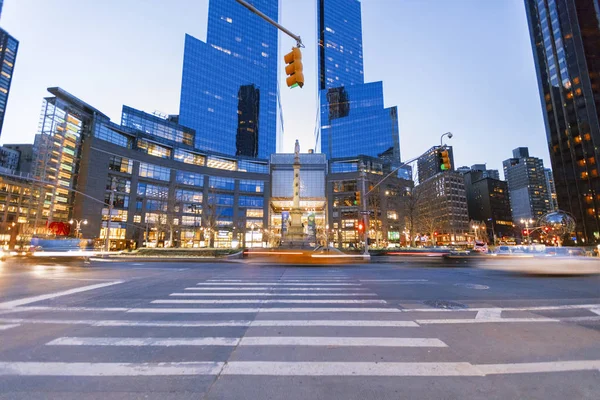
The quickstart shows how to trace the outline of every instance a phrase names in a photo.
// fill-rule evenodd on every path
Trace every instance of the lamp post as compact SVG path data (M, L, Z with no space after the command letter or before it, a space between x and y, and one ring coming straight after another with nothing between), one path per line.
M76 237L79 238L81 229L81 224L86 225L88 224L88 220L86 219L79 220L75 219L71 219L69 222L69 224L73 225L75 222L76 226Z
M529 224L533 224L534 223L533 219L521 219L520 222L525 225L526 232L527 238L527 244L531 244L531 242L529 230Z
M474 233L475 241L479 240L478 239L478 234L477 229L478 231L479 227L478 225L472 225L473 230L474 228Z
M444 148L443 139L446 135L450 140L453 136L454 135L450 132L445 132L447 133L442 134L440 138L440 146Z

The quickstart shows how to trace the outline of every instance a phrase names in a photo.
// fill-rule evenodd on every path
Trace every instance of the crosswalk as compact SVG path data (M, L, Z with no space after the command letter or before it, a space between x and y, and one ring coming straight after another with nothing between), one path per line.
M483 376L505 373L527 373L548 370L600 370L600 361L591 360L555 365L551 363L523 364L473 364L464 356L452 352L452 345L426 328L435 324L483 323L512 320L501 316L504 309L495 308L469 309L469 318L446 318L416 319L407 316L407 311L381 298L364 282L339 273L334 275L321 272L289 277L261 276L251 279L241 279L227 275L192 283L187 282L173 291L167 291L136 306L98 308L37 306L25 301L13 301L8 309L19 315L0 314L0 335L33 326L60 326L49 331L52 337L41 335L38 352L44 357L5 361L1 357L2 345L0 341L0 376L86 376L90 377L220 375L243 376ZM125 348L135 362L110 362L110 353L102 354L104 350ZM409 311L419 315L450 310L423 308ZM521 321L555 322L549 318L517 318ZM395 280L400 282L420 284L427 281L420 279ZM180 349L186 349L186 358L177 361ZM29 310L49 313L27 315ZM52 318L52 311L60 312L60 317ZM590 304L587 309L600 310L596 305ZM198 361L190 361L191 354Z

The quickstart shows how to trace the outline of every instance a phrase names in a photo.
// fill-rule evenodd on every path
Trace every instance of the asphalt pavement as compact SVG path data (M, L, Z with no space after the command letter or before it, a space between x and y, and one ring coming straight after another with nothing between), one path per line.
M268 264L245 260L212 263L94 261L89 264L49 265L24 264L14 260L0 264L0 399L474 399L598 399L600 391L600 276L534 276L431 261L392 260L368 264L299 266Z

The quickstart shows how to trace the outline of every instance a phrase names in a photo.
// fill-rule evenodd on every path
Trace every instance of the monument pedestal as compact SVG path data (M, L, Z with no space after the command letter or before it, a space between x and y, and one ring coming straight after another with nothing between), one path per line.
M309 236L304 233L304 231L301 220L302 212L300 209L290 211L291 224L288 228L286 233L284 234L281 246L282 248L295 249L312 249L313 246L311 245Z

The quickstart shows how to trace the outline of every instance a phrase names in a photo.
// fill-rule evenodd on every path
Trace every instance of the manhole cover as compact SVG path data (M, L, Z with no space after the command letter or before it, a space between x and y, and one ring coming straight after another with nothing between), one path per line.
M440 300L431 300L423 302L426 305L434 308L445 309L463 309L468 308L468 306L463 304L450 301Z
M454 285L457 286L464 287L466 288L478 290L485 290L489 289L489 286L485 285L477 284L459 283L458 283Z

